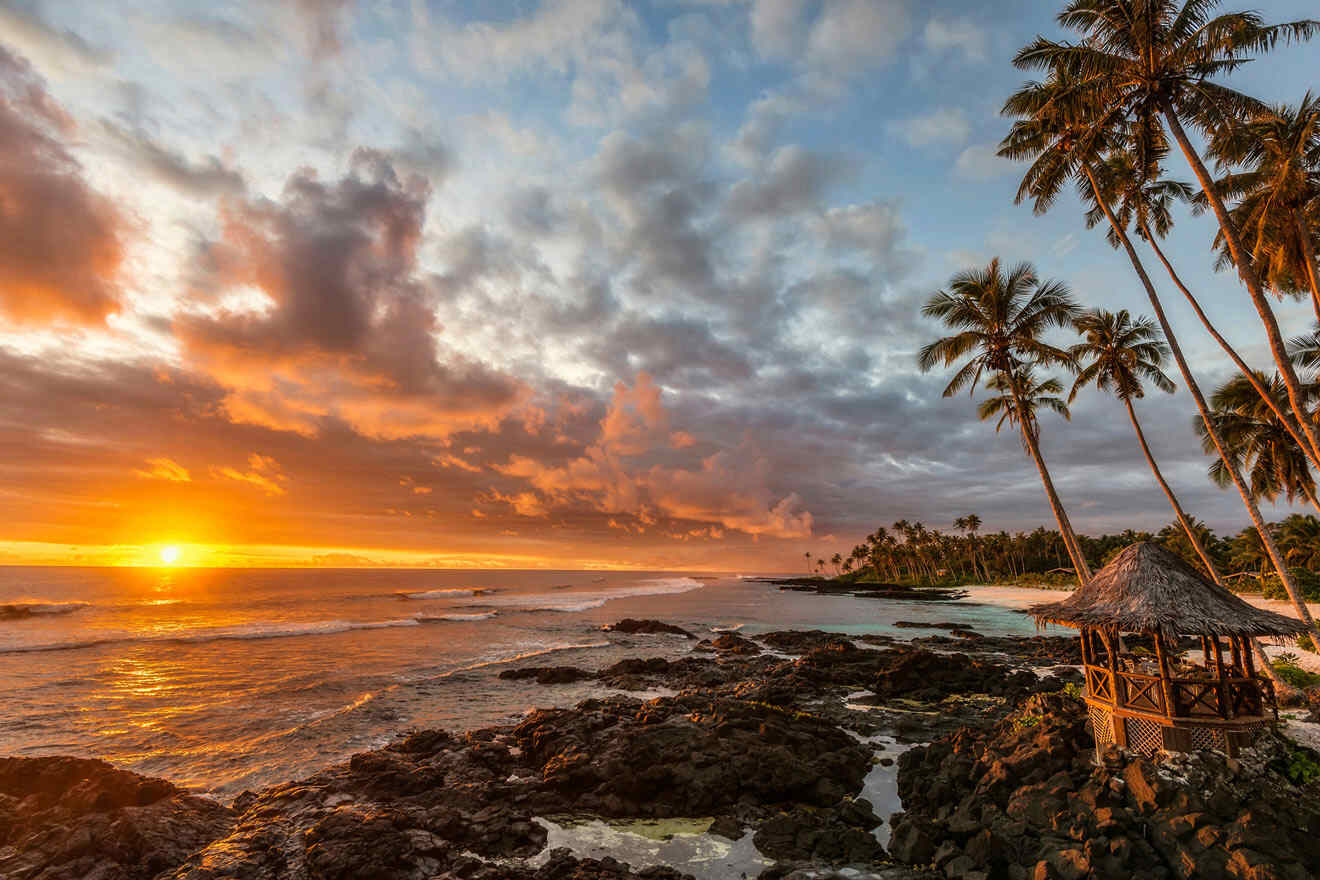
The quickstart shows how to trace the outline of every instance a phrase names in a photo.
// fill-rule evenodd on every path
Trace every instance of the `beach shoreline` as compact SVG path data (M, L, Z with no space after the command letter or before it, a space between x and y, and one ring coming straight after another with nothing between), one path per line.
M116 770L101 762L61 757L0 759L0 814L19 835L0 842L0 873L14 877L74 877L102 871L123 880L358 876L369 868L379 877L538 880L577 878L662 878L806 877L850 867L852 877L888 880L973 876L990 857L967 837L941 855L929 841L942 827L941 799L962 796L978 764L929 757L980 737L984 754L1030 753L1043 766L1057 767L1052 785L1084 789L1142 764L1125 757L1111 767L1095 765L1082 704L1064 692L1080 683L1078 643L1072 636L952 636L949 624L929 619L910 623L911 638L786 629L752 636L729 632L683 638L670 623L637 620L623 626L638 638L669 638L690 648L679 657L634 656L602 669L536 665L535 657L502 673L552 691L567 682L590 681L600 694L568 708L534 710L520 721L460 733L418 730L301 779L238 795L228 806L197 798L166 782ZM1138 871L1167 857L1145 840L1178 819L1123 803L1113 807L1130 825L1132 852L1123 865ZM1047 827L997 825L1030 871L1060 846ZM1044 806L1058 793L1035 784L1027 771L1011 788ZM1291 865L1298 844L1281 831L1273 859ZM66 846L77 828L93 828L101 846ZM1152 777L1152 785L1187 798L1182 783ZM1012 596L980 593L979 600L1029 602L1030 591ZM919 602L902 603L909 616L920 617ZM1212 773L1230 772L1210 757Z

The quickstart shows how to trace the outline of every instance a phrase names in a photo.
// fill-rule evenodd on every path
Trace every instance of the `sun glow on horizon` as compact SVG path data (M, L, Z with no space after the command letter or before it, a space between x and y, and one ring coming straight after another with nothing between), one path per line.
M181 556L181 548L177 545L165 545L159 549L159 557L162 564L167 566L171 566L177 563Z

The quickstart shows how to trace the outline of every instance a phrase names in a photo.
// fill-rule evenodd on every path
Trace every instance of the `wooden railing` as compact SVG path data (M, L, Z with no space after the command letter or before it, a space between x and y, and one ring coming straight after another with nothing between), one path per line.
M1159 676L1086 664L1085 671L1087 694L1089 698L1132 713L1170 718L1215 719L1227 720L1242 717L1260 717L1273 707L1273 694L1269 681L1258 678L1238 676L1222 678L1171 678L1167 680L1167 689Z

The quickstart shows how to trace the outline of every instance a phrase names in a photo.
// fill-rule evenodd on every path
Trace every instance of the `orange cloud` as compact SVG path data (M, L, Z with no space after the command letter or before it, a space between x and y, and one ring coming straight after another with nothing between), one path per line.
M244 472L228 466L212 470L213 475L247 484L264 492L269 495L284 495L287 491L281 483L287 482L288 477L282 473L278 464L273 458L254 453L248 458L249 470Z
M602 421L598 438L582 456L563 465L551 466L526 456L514 455L495 469L507 476L524 480L545 496L535 500L538 510L550 505L588 504L603 514L632 514L645 524L656 524L659 516L697 521L750 534L787 538L810 537L814 519L795 492L780 498L771 491L771 463L753 449L722 450L701 460L695 469L662 464L643 465L641 459L660 450L688 448L696 442L688 433L669 431L670 415L662 404L660 390L644 372L632 387L618 382L611 405ZM693 442L674 442L677 433Z
M67 146L74 124L45 90L45 86L26 61L0 47L0 206L0 309L12 321L33 323L55 321L98 323L119 309L119 291L114 280L123 258L121 239L122 218L113 204L90 187Z
M313 436L338 421L375 438L446 437L463 430L496 430L503 420L528 406L532 391L524 383L444 346L435 314L435 284L418 271L417 255L431 189L422 176L401 178L386 155L366 148L354 152L347 175L336 181L324 181L305 169L288 178L282 200L231 200L222 210L220 239L206 242L195 268L199 299L220 302L230 291L258 289L270 300L268 309L223 308L181 314L174 328L188 355L226 389L223 407L230 420ZM529 407L525 418L533 424L539 416Z
M176 482L191 482L191 476L188 470L171 459L161 457L148 459L146 463L150 466L150 470L134 470L136 475L145 479L152 479Z

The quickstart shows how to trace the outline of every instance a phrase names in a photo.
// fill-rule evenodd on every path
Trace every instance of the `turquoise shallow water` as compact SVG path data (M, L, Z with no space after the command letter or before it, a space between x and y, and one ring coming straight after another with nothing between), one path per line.
M535 706L572 704L595 691L592 683L547 687L497 678L500 670L519 663L559 663L598 668L626 656L678 656L693 644L672 636L621 636L602 632L601 626L625 617L652 617L685 626L700 635L737 628L743 635L788 628L914 636L923 632L893 627L895 620L957 621L987 634L1032 634L1035 627L1018 612L990 605L885 601L782 591L754 580L660 572L292 570L177 570L2 568L0 580L0 754L73 754L94 756L222 797L308 773L363 749L380 746L405 729L437 726L457 730L513 719Z

